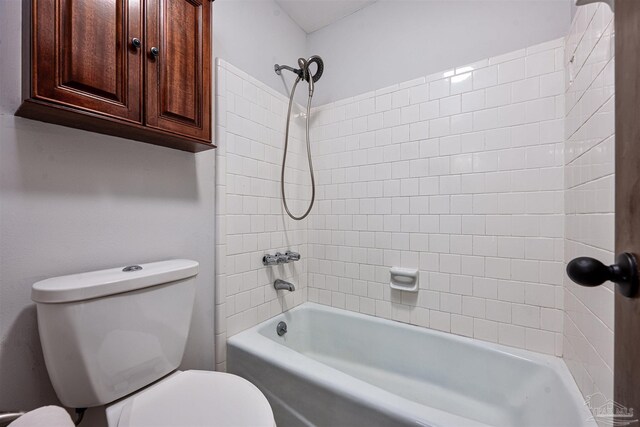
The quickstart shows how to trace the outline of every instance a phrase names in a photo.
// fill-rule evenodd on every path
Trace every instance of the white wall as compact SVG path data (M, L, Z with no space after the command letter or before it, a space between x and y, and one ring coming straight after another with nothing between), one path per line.
M448 77L442 72L317 108L313 131L318 187L318 203L309 225L309 300L355 311L485 340L555 355L562 355L563 199L563 157L564 105L563 38L473 63L474 70ZM389 289L389 268L396 267L420 269L420 288L417 294Z
M565 57L567 89L566 95L565 190L565 263L578 256L590 256L608 264L614 263L615 134L614 41L613 14L607 4L593 4L578 8L570 33L567 37ZM609 399L613 399L614 327L614 285L610 283L594 288L580 287L565 277L565 324L564 337L565 359L580 389L585 396L599 392Z
M283 83L283 78L275 74L273 67L276 63L294 65L299 57L305 56L307 34L272 0L217 0L214 5L214 55L239 68L281 93L288 94L287 88ZM285 79L290 83L292 74L286 72Z
M566 35L570 24L570 3L566 0L382 0L308 36L307 54L320 54L325 61L325 72L316 89L315 105L320 105L449 68L536 44Z
M180 257L190 258L200 262L197 305L193 316L191 334L183 363L184 367L214 369L214 335L212 330L214 301L214 150L196 155L137 142L14 117L20 98L21 6L18 0L0 2L0 155L0 410L28 409L57 402L46 373L37 331L35 307L30 298L30 287L34 282L48 277L129 264Z

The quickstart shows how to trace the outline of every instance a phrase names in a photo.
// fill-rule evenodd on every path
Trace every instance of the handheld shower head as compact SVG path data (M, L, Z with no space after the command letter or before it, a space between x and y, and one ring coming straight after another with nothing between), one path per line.
M323 73L324 68L324 64L322 58L319 56L315 55L310 57L307 61L307 69L312 63L316 63L317 68L316 72L312 77L313 82L317 82L321 77Z
M315 55L306 60L303 58L298 58L298 62L299 70L285 65L274 64L274 70L277 75L281 75L281 71L284 69L292 72L302 79L309 81L311 75L311 79L314 83L318 81L321 77L323 73L324 67L323 59L319 56ZM312 75L308 67L315 62L317 68L315 74Z
M319 80L322 75L324 67L323 60L319 56L315 55L306 60L303 58L298 58L298 65L300 68L301 74L301 78L307 81L309 85L309 96L312 97L314 92L314 84ZM314 62L317 68L315 74L311 73L310 67Z

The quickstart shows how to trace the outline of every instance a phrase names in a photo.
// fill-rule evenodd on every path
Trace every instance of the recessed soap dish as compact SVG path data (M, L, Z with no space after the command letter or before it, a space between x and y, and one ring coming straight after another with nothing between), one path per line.
M397 267L392 267L390 270L390 287L393 289L410 292L418 292L418 287L419 272L417 269L413 269Z

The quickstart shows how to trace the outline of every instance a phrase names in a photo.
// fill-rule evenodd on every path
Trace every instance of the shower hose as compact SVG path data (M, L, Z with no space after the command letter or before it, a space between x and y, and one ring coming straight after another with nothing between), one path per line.
M315 181L311 155L309 131L310 125L310 110L313 93L310 89L307 105L306 114L306 145L308 158L308 162L312 188L311 201L305 213L300 216L295 216L290 210L288 206L285 191L285 168L287 156L289 137L289 129L295 90L302 77L298 75L292 88L289 103L286 123L284 149L281 173L281 191L283 203L286 213L293 219L298 221L306 218L309 214L313 206L315 198ZM304 67L304 72L307 76L309 72L308 67Z

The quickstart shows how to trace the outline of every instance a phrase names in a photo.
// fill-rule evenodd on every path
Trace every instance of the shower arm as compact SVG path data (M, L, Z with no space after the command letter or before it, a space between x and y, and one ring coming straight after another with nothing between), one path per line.
M276 64L274 66L274 71L275 71L277 75L281 75L281 70L287 70L292 72L298 76L301 80L303 77L303 70L301 69L296 69L289 66Z

